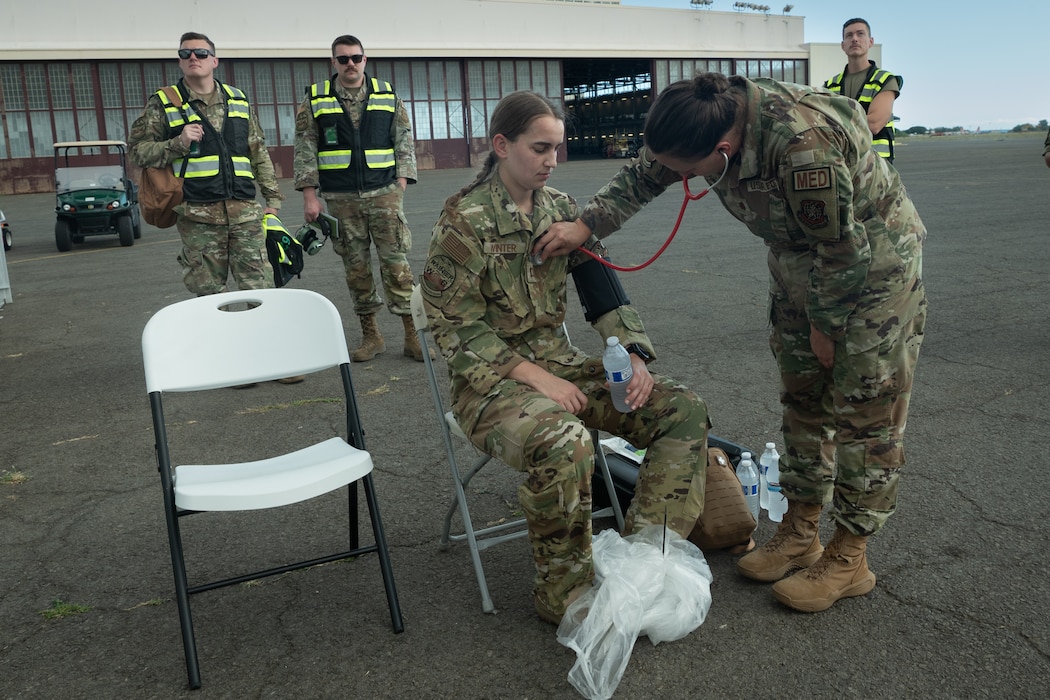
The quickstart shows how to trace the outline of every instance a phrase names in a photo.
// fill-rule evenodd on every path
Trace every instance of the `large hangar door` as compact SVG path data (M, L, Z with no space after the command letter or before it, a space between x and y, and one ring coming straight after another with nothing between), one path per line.
M645 116L653 98L652 61L648 59L568 59L563 61L564 97L567 111L566 136L569 156L612 157L625 157L632 147L640 144Z

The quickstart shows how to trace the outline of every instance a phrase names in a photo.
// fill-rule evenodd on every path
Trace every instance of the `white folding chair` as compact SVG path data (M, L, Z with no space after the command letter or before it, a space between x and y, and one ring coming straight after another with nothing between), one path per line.
M421 346L436 413L452 476L455 495L445 515L441 543L443 548L449 547L451 542L467 541L481 595L483 612L496 613L488 588L479 552L502 543L527 536L527 524L524 518L481 528L474 528L466 495L466 489L473 478L493 458L481 452L467 472L460 471L456 456L452 436L471 444L451 412L444 409L435 368L427 350L430 341L428 337L429 323L423 304L419 285L415 285L412 293L411 306L414 324ZM622 532L624 525L623 516L607 461L598 439L598 430L591 430L591 436L595 447L596 463L610 497L610 506L593 511L592 518L615 516L617 527ZM452 520L458 510L464 531L460 533L452 533Z
M201 681L188 595L372 552L377 552L394 633L403 632L403 623L372 476L373 462L365 447L350 371L350 363L341 317L331 301L312 291L285 288L230 292L181 301L158 311L147 323L141 337L146 383L150 401L183 644L190 687L199 689ZM337 435L292 452L256 461L173 466L163 408L163 396L173 392L195 392L312 373L338 368L345 396L346 438ZM349 500L349 549L330 555L189 587L179 521L184 516L206 511L237 511L283 507L328 493L346 486ZM357 482L363 483L375 544L361 545L358 540Z

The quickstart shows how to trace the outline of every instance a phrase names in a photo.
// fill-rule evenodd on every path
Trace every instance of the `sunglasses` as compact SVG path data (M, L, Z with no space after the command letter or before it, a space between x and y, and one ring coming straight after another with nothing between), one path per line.
M188 59L192 56L196 56L199 59L204 59L210 56L216 55L211 50L204 48L195 48L193 49L183 48L178 50L178 54L179 58L184 60Z
M339 55L334 57L339 64L346 65L351 61L355 64L360 64L365 58L364 54L355 54L351 55Z

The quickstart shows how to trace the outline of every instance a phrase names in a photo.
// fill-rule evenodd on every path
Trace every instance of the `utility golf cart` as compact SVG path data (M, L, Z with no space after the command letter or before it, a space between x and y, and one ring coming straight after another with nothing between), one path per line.
M57 202L56 209L55 239L58 250L62 252L70 251L73 243L82 243L87 236L106 235L116 233L122 246L131 246L141 235L141 222L136 185L127 174L127 146L124 141L98 141L61 142L54 144L55 178Z

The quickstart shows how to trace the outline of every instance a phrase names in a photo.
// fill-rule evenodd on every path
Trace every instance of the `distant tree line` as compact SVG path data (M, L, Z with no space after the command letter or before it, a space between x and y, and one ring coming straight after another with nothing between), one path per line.
M963 127L959 126L949 127L938 127L930 129L924 126L913 126L905 130L897 132L903 135L924 135L934 133L958 133L966 131ZM1033 131L1046 131L1049 127L1047 119L1042 119L1035 125L1028 123L1017 125L1010 130L1013 133L1021 133Z
M1048 128L1048 121L1044 119L1039 121L1037 125L1034 126L1029 123L1017 125L1010 132L1046 131Z

